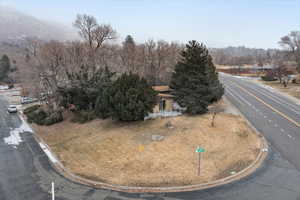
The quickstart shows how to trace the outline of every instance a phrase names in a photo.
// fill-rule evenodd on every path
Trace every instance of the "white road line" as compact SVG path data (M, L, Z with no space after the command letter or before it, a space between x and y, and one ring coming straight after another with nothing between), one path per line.
M281 98L275 95L269 90L265 88L258 85L255 87L252 85L249 84L246 86L254 90L263 96L268 97L266 98L270 98L271 102L272 100L280 105L285 106L285 108L289 109L290 110L298 115L299 115L300 109L300 107L298 107L292 104L285 101L285 99L279 99ZM268 93L267 95L265 91L269 92ZM272 98L269 97L271 96Z
M231 92L230 92L228 88L227 87L225 93L228 93L230 95L242 105L244 104L238 97Z
M270 98L265 94L266 92L264 91L267 91L268 95L274 97L270 99L272 100L283 106L287 109L291 110L293 112L297 114L295 115L299 115L300 109L300 107L297 107L297 106L287 102L285 102L289 100L281 99L277 96L268 89L265 88L260 85L256 84L257 87L253 86L255 85L247 84L246 88L247 87L248 87L254 90L260 94L268 98ZM246 83L254 83L252 82L246 81L248 82ZM238 81L234 83L239 83ZM241 81L240 81L240 83L244 83ZM280 95L279 93L278 95Z
M275 127L278 127L278 124L274 124Z
M251 106L253 105L244 98L238 94L236 93L235 92L232 88L226 88L229 89L231 93L235 93L233 94L238 97L244 102L250 106Z
M279 94L276 93L276 95L272 92L270 90L259 85L257 86L261 89L262 89L261 93L262 92L265 92L262 90L268 91L269 92L268 94L279 101L283 104L284 104L288 105L292 107L300 112L300 107L296 106L300 104L296 104L295 102L295 105L291 103L285 101L290 101L287 98ZM277 95L278 95L282 96L282 98L278 96ZM283 98L285 99L282 99Z
M277 100L279 99L272 95L269 95L273 98L271 98L265 94L261 93L263 92L257 92L259 93L263 96L265 96L265 97L270 99L270 100L275 102L276 103L277 103L287 109L293 112L297 115L300 115L299 112L300 114L300 109L293 105L283 101L284 100ZM255 89L253 90L258 91L260 90L256 90Z
M281 129L281 132L284 132L284 129Z

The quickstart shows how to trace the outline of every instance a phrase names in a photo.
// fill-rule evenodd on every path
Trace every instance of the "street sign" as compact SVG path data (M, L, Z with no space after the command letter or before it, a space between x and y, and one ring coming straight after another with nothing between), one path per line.
M205 149L200 147L199 146L196 150L196 153L200 153L205 152Z
M198 166L198 177L200 174L200 166L201 162L200 164L201 160L201 153L205 152L205 149L200 147L199 145L196 150L196 153L199 153Z

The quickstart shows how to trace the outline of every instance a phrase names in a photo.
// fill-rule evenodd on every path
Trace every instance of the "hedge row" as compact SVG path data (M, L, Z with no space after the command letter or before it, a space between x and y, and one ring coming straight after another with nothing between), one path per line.
M40 106L39 105L35 105L25 109L23 112L27 117L28 122L31 123L35 123L39 125L50 125L63 121L63 116L61 111L56 111L52 112L46 111Z

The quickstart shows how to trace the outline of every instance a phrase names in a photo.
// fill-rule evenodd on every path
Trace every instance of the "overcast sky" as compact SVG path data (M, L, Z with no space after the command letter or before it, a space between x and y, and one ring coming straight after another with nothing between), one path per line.
M64 24L71 25L78 13L94 15L101 23L110 23L117 31L122 38L129 34L133 36L137 41L141 42L150 38L171 41L185 42L193 39L206 43L209 47L241 46L267 48L279 48L278 42L280 38L293 30L300 30L300 0L104 0L43 0L0 0L0 4L16 8L16 9L39 18L54 21L58 21Z

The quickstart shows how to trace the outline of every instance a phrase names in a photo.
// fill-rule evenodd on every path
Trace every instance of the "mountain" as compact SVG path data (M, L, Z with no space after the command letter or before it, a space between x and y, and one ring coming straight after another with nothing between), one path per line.
M69 27L56 23L52 23L41 20L29 15L16 10L12 8L5 7L0 5L0 42L11 42L15 43L16 41L23 40L27 38L37 38L41 40L71 40L76 38L77 36L76 32Z

